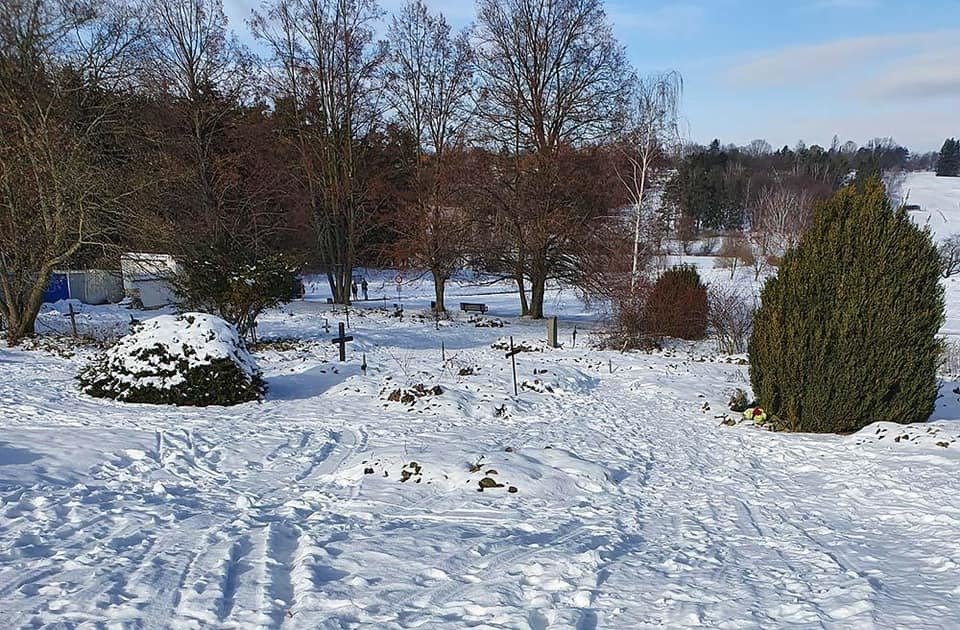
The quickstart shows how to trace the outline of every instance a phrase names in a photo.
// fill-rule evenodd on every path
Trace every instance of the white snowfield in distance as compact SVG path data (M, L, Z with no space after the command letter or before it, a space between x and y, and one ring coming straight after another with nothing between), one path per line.
M909 173L901 190L907 198L906 204L920 206L920 210L911 212L912 219L921 225L929 225L936 239L942 240L960 231L960 178L938 177L932 172Z
M787 435L722 424L730 392L749 385L743 358L716 355L711 342L676 345L652 354L598 351L589 346L594 314L567 289L551 290L547 310L560 313L562 349L545 348L543 323L520 321L509 284L473 284L465 277L448 290L449 305L482 301L505 327L478 327L463 314L437 327L424 310L431 297L429 283L411 280L400 289L405 318L393 317L394 272L370 273L371 300L352 309L348 362L340 364L330 339L343 315L329 310L322 283L308 282L308 299L269 313L260 324L260 338L299 338L303 341L269 344L253 352L270 388L266 401L225 408L171 408L93 399L79 393L73 377L94 350L79 345L64 352L0 349L0 605L4 627L211 628L953 628L960 617L960 398L947 376L931 422L918 425L875 424L852 436ZM130 317L125 308L84 306L77 325L111 332ZM517 355L518 397L502 342L510 336L529 350ZM722 282L730 273L698 260L711 281ZM63 315L48 307L41 322L64 328ZM960 300L948 287L948 311L957 318ZM745 268L735 280L749 282L753 271Z

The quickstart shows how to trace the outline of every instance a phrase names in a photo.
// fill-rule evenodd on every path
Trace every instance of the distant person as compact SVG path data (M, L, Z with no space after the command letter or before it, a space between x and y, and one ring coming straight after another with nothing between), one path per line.
M353 299L357 301L358 295L358 287L356 282L355 279L352 283L352 291Z
M361 288L362 286L363 297L364 301L368 301L369 300L368 289L368 285L369 287L367 280L364 278L362 281Z

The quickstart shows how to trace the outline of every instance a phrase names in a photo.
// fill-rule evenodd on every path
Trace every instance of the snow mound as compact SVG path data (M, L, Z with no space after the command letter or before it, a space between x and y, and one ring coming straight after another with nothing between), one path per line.
M364 483L364 493L369 496L393 496L398 492L418 492L426 486L443 493L454 493L479 500L491 495L519 494L529 498L551 497L551 501L612 490L627 475L624 471L588 461L569 450L548 446L542 448L530 447L509 448L479 456L450 448L439 451L420 449L406 452L399 446L378 449L377 455L340 470L334 476L345 485ZM488 493L478 496L478 492Z
M889 449L908 449L912 450L921 449L936 451L943 455L956 457L960 447L960 428L951 423L908 424L902 425L890 422L876 422L853 434L850 439L854 440L856 445L871 444L883 446Z
M522 380L519 386L521 390L544 394L569 394L578 395L587 393L596 387L598 380L577 369L561 366L553 366L548 369L534 369L534 377Z
M82 370L78 377L83 391L89 395L130 402L198 406L235 404L261 399L265 391L265 385L256 363L233 326L218 317L201 313L159 316L135 326L132 332Z

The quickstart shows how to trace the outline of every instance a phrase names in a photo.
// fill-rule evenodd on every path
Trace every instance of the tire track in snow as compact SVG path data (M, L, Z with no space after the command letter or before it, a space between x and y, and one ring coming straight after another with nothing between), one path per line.
M287 619L292 619L296 602L293 578L294 564L300 545L301 529L288 523L268 524L267 553L266 559L269 579L263 591L263 609L270 611L269 615L274 627L280 628Z
M217 620L222 623L230 616L236 603L236 593L244 574L251 569L247 559L253 547L248 535L242 534L231 543L229 553L223 564L221 571L222 579L221 595L217 603Z

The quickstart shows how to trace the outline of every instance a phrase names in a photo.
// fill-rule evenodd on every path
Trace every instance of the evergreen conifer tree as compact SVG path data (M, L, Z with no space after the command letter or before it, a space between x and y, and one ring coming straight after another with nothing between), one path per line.
M845 188L817 208L814 221L796 248L784 256L778 275L765 283L749 346L751 383L759 403L782 431L839 432L855 431L875 421L906 423L925 421L934 409L941 344L936 335L944 317L943 291L939 283L940 261L928 229L919 229L902 209L892 210L883 185L877 179Z
M960 176L960 141L954 138L950 138L945 141L938 158L936 176L956 177Z

